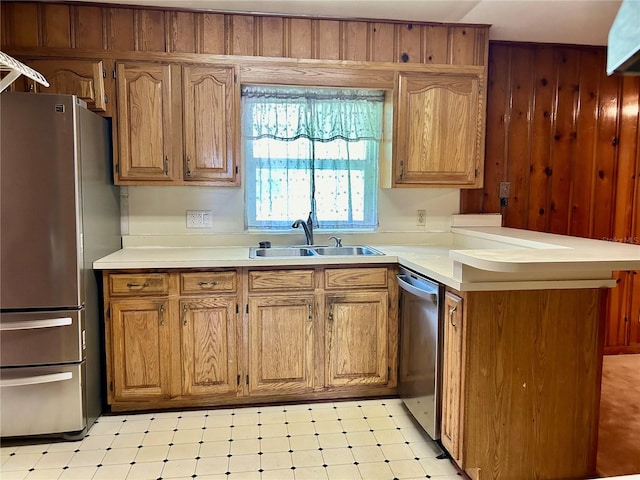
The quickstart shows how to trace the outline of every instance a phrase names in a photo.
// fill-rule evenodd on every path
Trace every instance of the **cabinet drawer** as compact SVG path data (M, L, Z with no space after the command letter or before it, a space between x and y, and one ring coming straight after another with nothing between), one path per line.
M344 269L329 269L325 270L325 287L328 289L337 288L341 289L366 287L383 288L387 287L387 268L346 268Z
M215 292L236 292L236 271L229 272L202 272L180 273L180 289L181 293L193 294Z
M169 289L168 274L164 273L157 273L153 274L113 274L109 275L109 286L111 295L152 294L167 294Z
M314 288L314 270L283 270L281 271L250 271L248 275L249 287L250 292L285 289L292 290L309 290Z

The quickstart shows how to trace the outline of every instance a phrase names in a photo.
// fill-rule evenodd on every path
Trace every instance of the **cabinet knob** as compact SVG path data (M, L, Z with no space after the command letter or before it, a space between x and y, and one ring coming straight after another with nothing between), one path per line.
M205 282L201 281L197 283L199 284L198 285L203 288L211 288L217 285L219 283L215 281Z
M140 283L130 283L132 282L128 283L125 285L129 288L145 288L149 286L149 284L148 282Z
M451 306L449 310L450 321L451 325L455 328L457 327L457 325L454 321L454 314L457 310L457 306Z

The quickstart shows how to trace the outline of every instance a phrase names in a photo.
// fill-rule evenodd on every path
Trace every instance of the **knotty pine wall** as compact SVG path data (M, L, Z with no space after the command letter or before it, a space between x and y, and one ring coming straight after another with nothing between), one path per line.
M606 47L559 46L491 42L489 52L485 177L483 190L462 191L461 212L503 213L503 226L640 244L640 77L606 76ZM610 294L606 349L609 353L640 352L640 278L637 271L618 273L618 287ZM499 183L503 181L511 182L511 195L505 208L500 206Z

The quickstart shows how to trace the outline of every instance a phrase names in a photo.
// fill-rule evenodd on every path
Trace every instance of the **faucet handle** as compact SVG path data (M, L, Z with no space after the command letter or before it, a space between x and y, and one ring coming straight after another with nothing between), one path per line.
M328 238L330 239L328 240L334 239L335 241L335 247L342 247L342 242L341 244L342 239L339 237L332 236Z

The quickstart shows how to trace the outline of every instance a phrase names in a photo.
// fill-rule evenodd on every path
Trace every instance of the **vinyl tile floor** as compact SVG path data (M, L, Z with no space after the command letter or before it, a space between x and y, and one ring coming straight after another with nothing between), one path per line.
M34 443L15 445L4 444L1 448L0 479L5 480L158 480L162 479L199 480L316 480L370 480L415 479L462 480L448 458L439 459L440 449L417 425L399 399L369 400L336 402L122 415L107 415L100 417L83 440L74 442Z

